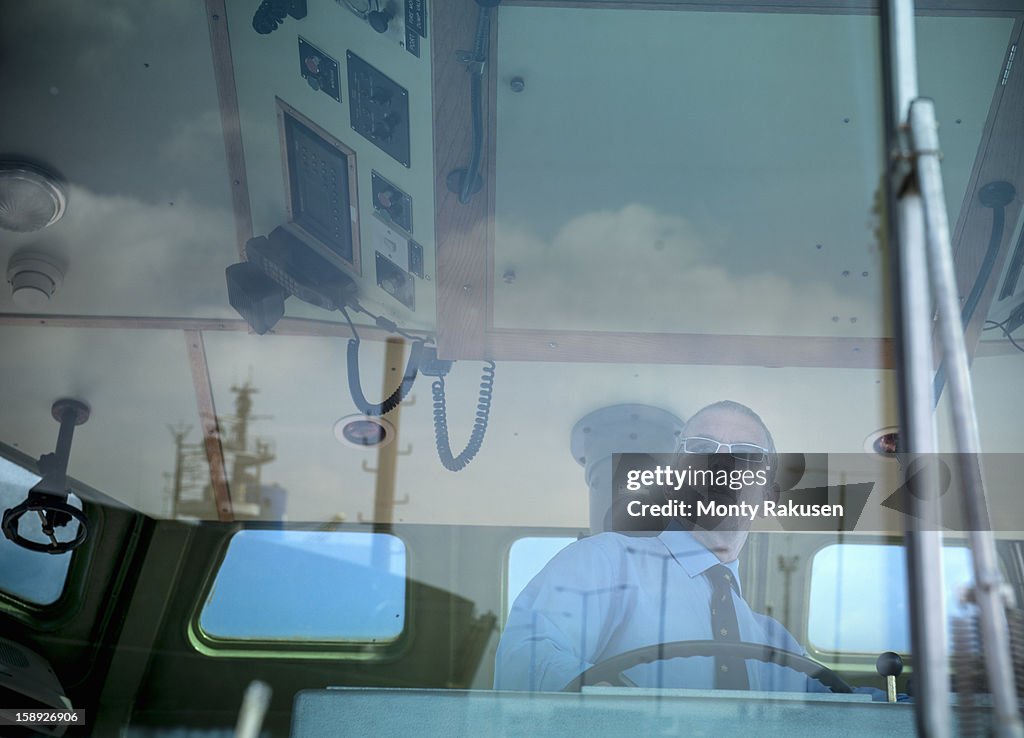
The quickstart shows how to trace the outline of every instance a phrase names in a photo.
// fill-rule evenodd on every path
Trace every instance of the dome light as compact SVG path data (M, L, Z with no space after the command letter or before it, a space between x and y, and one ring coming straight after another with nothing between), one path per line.
M39 230L55 223L64 215L67 201L65 189L55 175L34 165L23 162L0 162L0 228L17 232L31 232Z

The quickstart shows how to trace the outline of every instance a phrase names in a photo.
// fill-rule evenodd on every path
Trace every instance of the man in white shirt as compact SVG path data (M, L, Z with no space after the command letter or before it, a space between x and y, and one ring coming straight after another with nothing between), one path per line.
M496 658L495 689L560 690L591 666L636 648L677 641L716 640L764 644L802 655L805 651L780 623L749 608L740 591L737 558L750 532L750 517L719 518L705 529L688 521L677 521L659 535L643 537L604 533L576 542L560 552L517 598L500 641ZM750 689L782 691L828 691L825 687L801 673L774 664L728 656L707 656L651 662L629 668L622 674L638 686ZM771 435L759 415L744 405L724 400L701 409L687 422L679 446L683 453L728 454L736 465L765 468L775 466L775 449ZM728 502L756 504L766 499L778 500L778 489L769 476L765 485L745 485L740 491L716 490L708 494L729 496Z

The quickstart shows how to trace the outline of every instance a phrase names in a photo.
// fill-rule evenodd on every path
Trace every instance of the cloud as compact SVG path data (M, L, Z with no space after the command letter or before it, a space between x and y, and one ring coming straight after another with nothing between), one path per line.
M513 285L496 284L495 323L501 327L543 327L584 329L755 334L832 335L837 330L831 316L842 316L843 326L856 335L850 316L875 317L879 310L864 299L842 294L826 282L798 282L779 271L741 272L743 251L728 242L710 242L684 218L664 214L644 205L630 204L616 211L608 210L589 213L570 219L548 240L521 226L500 222L496 223L496 269L499 276L509 267L517 274ZM514 255L507 263L501 260L504 254Z
M197 152L215 151L219 153L223 146L223 135L219 110L209 109L194 117L176 121L167 139L160 144L159 153L160 159L167 164L177 164L183 161L188 162L195 160Z
M46 311L66 314L189 317L227 317L233 314L227 302L224 268L238 259L233 216L229 209L202 204L183 192L166 201L150 202L130 195L104 195L80 186L70 186L66 217L46 231L43 240L12 244L18 247L38 248L59 257L68 266L64 282ZM6 292L0 298L0 311L15 311Z

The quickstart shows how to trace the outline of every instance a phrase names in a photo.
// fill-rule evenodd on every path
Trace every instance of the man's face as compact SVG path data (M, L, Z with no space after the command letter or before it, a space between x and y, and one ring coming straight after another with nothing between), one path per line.
M765 431L757 421L740 412L724 408L719 408L700 412L688 422L683 433L684 437L701 437L716 440L722 443L748 443L767 448L770 442ZM696 524L692 531L694 538L717 556L723 562L733 561L737 558L747 538L752 522L747 515L738 517L719 518L713 529L705 529ZM770 492L765 485L745 485L738 491L711 489L707 491L713 501L728 504L739 504L745 502L751 505L761 503Z

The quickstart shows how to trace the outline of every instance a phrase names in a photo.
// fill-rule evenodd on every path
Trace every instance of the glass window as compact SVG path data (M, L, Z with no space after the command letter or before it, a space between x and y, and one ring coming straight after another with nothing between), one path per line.
M21 547L0 535L0 590L28 603L45 606L54 603L63 592L71 560L71 554L54 555L30 551ZM28 491L41 479L37 475L7 460L0 458L0 513L25 501ZM49 541L42 533L37 517L31 514L23 516L19 524L19 531L25 538L43 543ZM73 520L67 533L61 533L61 538L74 538L78 523ZM81 510L81 502L72 494L69 498L69 504Z
M233 536L200 616L200 628L209 637L237 640L372 642L395 640L405 627L406 548L400 538L387 534L362 532L247 530Z
M808 623L808 640L815 647L823 651L870 653L893 651L906 654L910 651L908 586L904 547L879 544L833 544L819 550L812 561ZM947 613L952 616L960 611L960 592L973 582L969 549L961 547L946 547L943 551L943 571Z
M515 600L526 586L558 552L577 539L573 537L524 537L515 541L509 550L506 614L510 612Z

